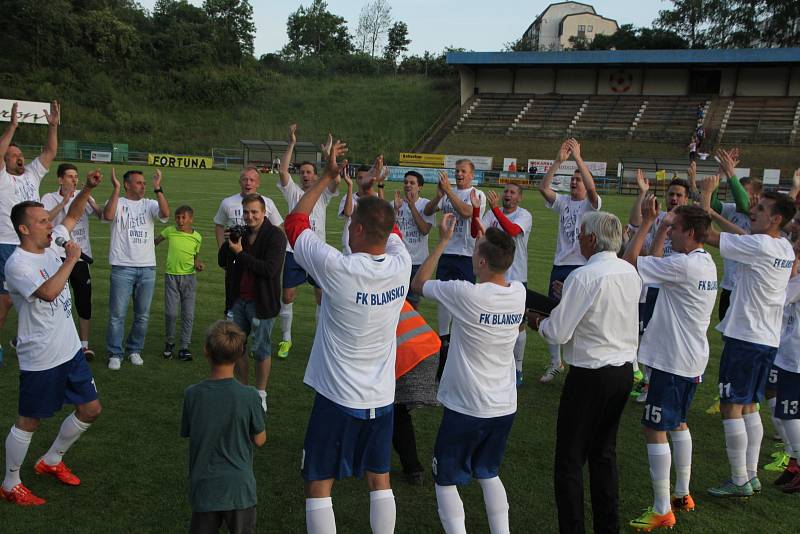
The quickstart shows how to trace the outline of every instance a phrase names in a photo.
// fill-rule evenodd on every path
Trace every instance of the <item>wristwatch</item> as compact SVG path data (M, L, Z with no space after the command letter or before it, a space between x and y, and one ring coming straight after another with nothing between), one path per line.
M159 187L159 188L153 190L154 194L162 193L162 194L164 193L163 188Z

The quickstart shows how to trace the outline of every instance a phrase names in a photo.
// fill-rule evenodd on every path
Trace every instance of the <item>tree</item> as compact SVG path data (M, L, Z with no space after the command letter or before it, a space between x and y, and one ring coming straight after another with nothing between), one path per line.
M369 0L362 8L359 17L358 25L356 31L356 38L360 51L365 52L369 52L372 57L375 57L376 52L392 27L391 9L386 0Z
M673 32L660 29L643 28L635 28L630 23L620 27L616 33L609 35L597 35L590 43L581 38L570 37L570 41L573 45L572 50L609 50L680 49L688 48L689 42Z
M722 13L722 4L729 3L725 0L672 0L673 8L659 11L659 17L654 21L654 25L661 29L675 32L679 36L687 40L691 48L704 48L706 43L708 22L711 17L719 17Z
M408 29L406 23L399 21L393 25L388 34L388 42L384 50L384 57L393 64L396 64L401 53L407 51L411 41L408 37Z
M289 42L282 51L282 55L294 58L306 57L310 55L325 56L347 54L352 50L351 38L347 31L345 19L328 11L327 4L324 0L314 0L308 8L301 6L287 19L287 33Z
M254 42L255 26L253 22L253 8L248 0L204 0L203 9L213 22L213 36L219 61L225 63L232 63L240 65L245 56L252 56L254 49Z
M152 13L153 27L150 37L152 49L152 55L165 71L174 69L176 65L195 66L211 64L216 58L216 51L213 45L206 36L214 33L214 23L203 8L195 6L184 0L157 0Z
M503 51L510 52L536 51L533 45L532 40L524 36L515 41L506 42L503 47Z

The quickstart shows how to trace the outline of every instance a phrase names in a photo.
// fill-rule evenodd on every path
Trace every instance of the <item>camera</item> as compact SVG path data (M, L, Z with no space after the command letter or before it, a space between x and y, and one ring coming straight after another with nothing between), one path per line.
M229 239L231 242L238 243L242 237L248 235L250 231L249 227L245 225L236 225L229 228Z

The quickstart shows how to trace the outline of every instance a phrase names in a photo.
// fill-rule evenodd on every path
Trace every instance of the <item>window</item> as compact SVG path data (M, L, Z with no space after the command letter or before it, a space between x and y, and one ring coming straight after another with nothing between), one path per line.
M587 30L587 32L593 32L593 25L588 25Z
M586 26L584 25L579 25L578 28L578 32L585 32L586 30Z

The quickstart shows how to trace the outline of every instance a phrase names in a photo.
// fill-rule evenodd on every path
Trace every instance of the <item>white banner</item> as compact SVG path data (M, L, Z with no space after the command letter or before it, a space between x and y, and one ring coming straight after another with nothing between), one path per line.
M469 159L474 165L476 170L492 170L493 157L475 156L449 155L445 155L444 160L444 167L451 169L455 168L455 162L461 159Z
M11 110L14 103L18 103L18 122L22 123L47 124L47 120L44 111L50 109L50 102L20 101L16 100L0 99L0 121L10 122L11 118Z
M503 163L503 171L512 172L517 172L517 158L504 158Z
M555 160L534 159L529 159L527 166L529 174L546 174ZM585 164L593 176L606 176L607 166L607 162L596 162L586 161ZM556 174L562 175L572 175L577 169L577 165L573 160L562 162Z
M90 158L91 162L105 162L107 163L112 161L112 153L105 151L91 151Z

